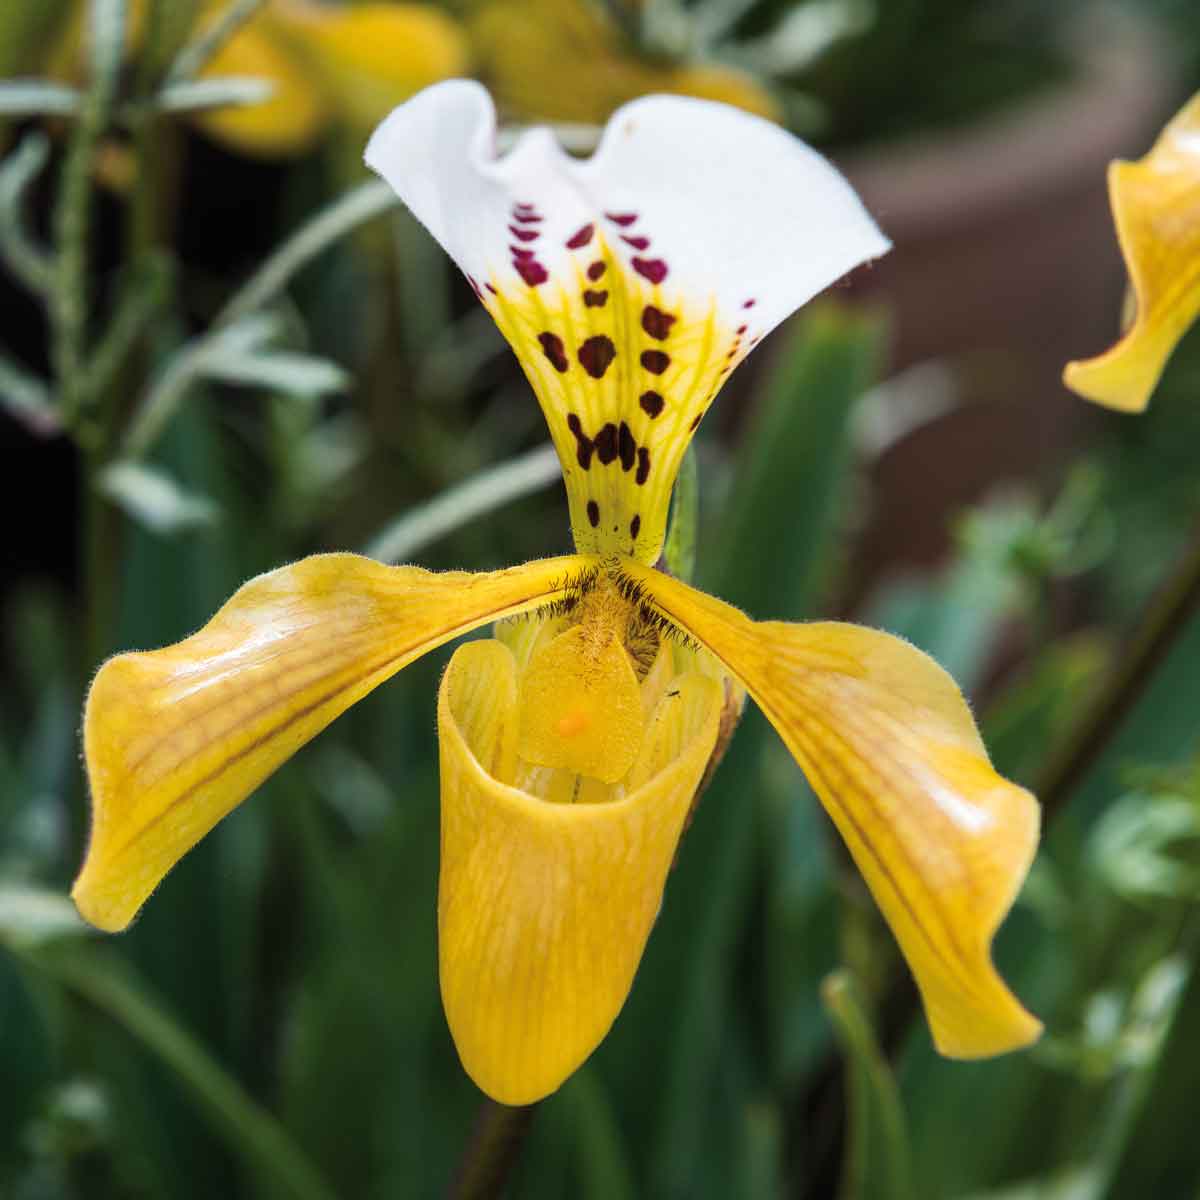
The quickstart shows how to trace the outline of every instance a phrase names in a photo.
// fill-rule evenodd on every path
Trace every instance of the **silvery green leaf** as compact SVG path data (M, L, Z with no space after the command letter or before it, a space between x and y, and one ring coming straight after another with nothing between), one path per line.
M105 468L99 476L98 485L100 491L120 507L129 516L154 532L168 535L212 524L219 518L219 509L211 499L187 491L170 476L156 468L132 461L119 461Z
M0 888L0 941L19 948L33 947L58 938L84 934L89 930L77 913L74 906L67 896L55 891L19 883L1 883Z
M170 84L157 93L153 100L154 107L165 112L193 112L229 106L245 106L259 104L269 99L275 92L274 84L265 79L246 76L222 76Z
M769 75L789 75L811 66L839 41L863 32L871 27L875 18L875 5L869 0L815 0L815 2L792 9L769 34L741 45L738 50L738 59L755 72Z
M61 431L61 425L58 414L51 401L48 390L42 381L5 357L0 356L0 405L32 434L41 437L51 437Z
M74 88L40 79L11 79L0 81L0 113L8 116L69 115L76 111L80 102L80 93Z
M291 352L273 352L254 355L221 354L209 356L204 366L204 374L224 382L258 386L300 395L317 396L345 390L350 381L349 374L328 360Z

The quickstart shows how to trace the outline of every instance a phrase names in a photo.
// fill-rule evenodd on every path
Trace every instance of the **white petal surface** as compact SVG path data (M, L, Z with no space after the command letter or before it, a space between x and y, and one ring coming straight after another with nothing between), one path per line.
M457 262L516 350L544 409L564 467L577 545L586 552L625 553L650 562L660 549L671 487L687 442L726 377L762 336L805 301L856 265L886 251L889 245L843 177L811 148L766 120L718 103L677 96L649 96L616 111L591 159L572 159L545 128L528 132L503 159L494 154L496 120L491 98L478 83L457 80L435 85L395 110L371 137L365 161L384 177Z

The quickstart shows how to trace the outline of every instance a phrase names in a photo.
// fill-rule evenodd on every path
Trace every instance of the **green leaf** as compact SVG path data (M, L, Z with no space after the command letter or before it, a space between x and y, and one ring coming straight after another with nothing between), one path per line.
M172 535L214 524L220 515L217 506L210 498L190 493L163 470L133 461L121 461L104 468L98 476L96 485L101 492L115 503L131 518L153 532L165 535Z
M82 98L76 89L60 84L38 79L0 80L0 115L20 117L39 115L62 115L73 114L78 108Z
M903 1109L896 1083L882 1054L854 979L847 970L838 970L826 978L821 989L823 1001L832 1020L847 1063L847 1156L842 1193L846 1200L911 1200L917 1195Z
M59 892L15 883L0 883L0 941L14 949L28 949L65 937L78 937L88 933L89 929L78 915L73 904L68 897Z
M148 995L139 979L115 958L95 949L62 944L24 951L23 956L29 964L78 994L124 1027L170 1068L177 1079L189 1090L205 1118L211 1122L259 1178L298 1200L333 1200L335 1193L326 1185L280 1125L245 1092L171 1015Z

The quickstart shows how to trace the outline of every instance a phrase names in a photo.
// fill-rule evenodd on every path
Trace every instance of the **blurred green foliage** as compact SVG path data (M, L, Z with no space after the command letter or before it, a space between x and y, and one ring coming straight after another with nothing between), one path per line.
M17 502L44 524L36 569L19 559L4 576L0 759L0 1195L18 1200L441 1195L480 1099L459 1068L438 1003L435 910L438 842L433 696L443 656L415 664L302 753L180 864L128 935L107 942L81 927L64 897L87 831L77 740L80 700L98 661L116 649L169 643L200 625L245 577L317 548L363 545L394 518L542 439L541 421L496 332L420 229L375 186L346 177L358 145L335 145L290 166L246 164L163 117L112 129L129 86L152 98L155 77L121 70L99 39L91 91L12 94L0 171L0 392ZM1045 848L996 949L1000 966L1048 1023L1037 1049L999 1062L955 1065L934 1056L896 952L802 777L757 713L749 713L687 837L632 997L602 1049L537 1115L511 1195L619 1197L1188 1197L1200 1186L1192 1107L1200 1077L1200 619L1191 613L1134 706L1047 817ZM1200 334L1186 341L1144 418L1100 417L1056 478L1020 480L956 519L953 550L938 567L886 578L858 613L935 653L974 697L998 768L1033 787L1072 743L1161 582L1193 545L1200 506ZM873 500L854 418L885 364L886 319L820 307L779 334L722 402L736 418L701 441L698 577L758 617L800 618L829 612ZM609 14L648 55L712 53L801 98L832 140L873 139L954 122L1063 76L1055 29L1073 6L921 0L852 5L744 0L614 3ZM423 548L428 565L488 568L566 547L560 492L525 493ZM43 45L70 5L0 5L0 75L35 76ZM1189 5L1160 0L1189 62L1200 62L1200 29ZM240 191L247 227L199 228L220 190ZM125 190L101 168L131 154L136 170ZM51 121L30 117L29 103L61 106ZM803 32L825 10L833 36Z

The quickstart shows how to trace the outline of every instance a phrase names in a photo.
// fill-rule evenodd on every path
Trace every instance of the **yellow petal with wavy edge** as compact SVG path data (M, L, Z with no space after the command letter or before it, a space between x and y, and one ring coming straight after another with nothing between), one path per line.
M638 682L617 631L577 625L559 635L535 653L521 681L519 751L522 758L535 765L562 768L610 783L624 777L640 748L643 729L643 704Z
M742 682L800 764L845 841L898 940L919 986L937 1048L950 1057L979 1058L1018 1048L1036 1039L1042 1027L1009 992L992 964L989 944L1012 903L1036 851L1040 814L1035 797L993 771L967 705L950 676L929 657L896 637L858 626L830 623L754 622L735 609L662 574L622 564L661 611L713 653Z
M1144 410L1174 348L1200 312L1200 97L1197 93L1168 124L1149 153L1136 163L1117 161L1110 165L1108 179L1111 205L1119 241L1137 306L1132 327L1114 346L1096 358L1068 363L1062 376L1066 385L1082 396L1110 408L1134 413Z
M90 690L84 716L84 745L93 805L91 842L72 895L84 919L109 932L123 928L176 861L291 755L353 703L421 654L490 620L527 610L557 595L581 560L571 557L543 560L495 573L429 572L413 567L388 567L350 553L313 556L245 583L197 634L159 651L118 655L102 666Z
M344 7L294 2L277 5L275 17L282 43L296 48L302 64L314 72L341 117L362 128L374 124L393 106L434 82L465 73L469 62L465 38L456 22L447 14L425 4L367 3Z
M722 690L713 680L697 675L684 676L659 705L647 739L657 772L623 799L600 804L550 804L497 781L479 763L493 753L494 727L486 720L474 725L472 710L455 708L460 674L489 673L474 686L507 691L514 667L496 655L486 660L470 645L457 651L442 682L438 713L442 784L441 868L439 890L439 952L442 995L448 1022L465 1069L481 1089L503 1104L529 1104L552 1092L585 1060L610 1028L628 993L661 900L664 884L684 822L716 737ZM663 748L679 752L668 760Z

